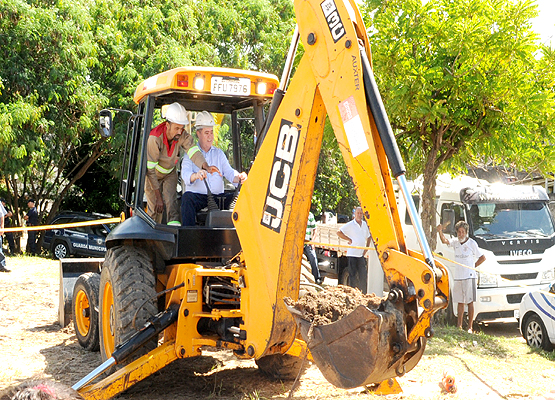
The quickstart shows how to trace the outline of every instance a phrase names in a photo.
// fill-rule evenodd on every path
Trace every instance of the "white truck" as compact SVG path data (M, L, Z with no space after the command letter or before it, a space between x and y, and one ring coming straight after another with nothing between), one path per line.
M555 254L555 232L553 218L548 208L549 198L545 190L539 186L496 184L466 176L451 177L447 174L438 176L436 188L436 212L447 238L455 237L454 224L462 219L469 223L469 236L475 240L486 256L486 261L479 266L477 297L475 308L476 321L494 320L499 318L518 317L519 305L523 296L529 291L541 289L548 290L549 284L554 278ZM453 249L439 241L435 252L450 260L454 259ZM418 249L418 243L412 229L404 229L406 243L409 248ZM421 186L417 180L414 184L413 198L420 213ZM401 210L401 216L404 224L410 225L410 218L404 218ZM456 306L449 308L448 312L456 316ZM448 269L454 268L454 264L444 261Z

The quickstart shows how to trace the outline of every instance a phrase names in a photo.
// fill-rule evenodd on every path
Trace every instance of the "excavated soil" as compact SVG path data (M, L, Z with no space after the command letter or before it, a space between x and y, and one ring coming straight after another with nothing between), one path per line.
M359 289L341 285L333 287L329 287L325 290L315 293L311 292L297 301L287 298L284 299L287 305L292 307L301 312L302 318L310 322L315 326L319 326L329 324L338 321L362 305L372 309L377 309L385 299L374 294L363 294Z

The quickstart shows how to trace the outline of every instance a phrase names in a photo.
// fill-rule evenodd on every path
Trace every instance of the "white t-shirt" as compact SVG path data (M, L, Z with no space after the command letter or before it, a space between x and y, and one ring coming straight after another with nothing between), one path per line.
M476 241L470 238L462 245L457 238L451 238L449 241L449 246L454 248L455 260L458 263L474 268L477 259L481 257L483 254L482 250L478 246ZM453 274L453 280L461 280L478 277L474 269L466 268L460 265L456 265Z
M341 226L340 231L350 238L352 242L351 245L352 246L366 247L367 239L371 236L367 224L363 219L360 226L355 219L353 219L342 227ZM358 249L348 248L346 255L352 257L362 257L364 253L364 249Z
M0 201L0 218L5 216L6 214L7 216L7 212L6 210Z

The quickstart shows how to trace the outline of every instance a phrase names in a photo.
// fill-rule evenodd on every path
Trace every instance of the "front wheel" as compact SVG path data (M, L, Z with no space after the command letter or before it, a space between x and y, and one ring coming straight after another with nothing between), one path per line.
M57 242L54 247L53 250L53 254L56 259L60 259L65 258L69 256L69 249L67 245L63 242Z
M98 351L99 347L98 303L100 282L100 274L90 272L80 275L75 284L73 293L72 308L75 331L79 344L85 349L89 351Z
M116 346L126 341L138 330L142 328L149 318L157 314L158 310L156 301L155 280L151 259L148 252L143 249L131 246L121 246L108 249L101 273L99 310L100 314L100 349L103 362L110 358ZM157 347L157 338L153 338L120 365L124 365L136 359Z
M339 284L346 286L354 287L353 286L354 282L352 277L349 272L349 268L343 268L339 277Z
M540 348L547 351L551 351L553 348L553 346L549 339L547 330L544 325L539 316L534 314L527 318L525 322L524 329L524 337L528 345L533 348Z

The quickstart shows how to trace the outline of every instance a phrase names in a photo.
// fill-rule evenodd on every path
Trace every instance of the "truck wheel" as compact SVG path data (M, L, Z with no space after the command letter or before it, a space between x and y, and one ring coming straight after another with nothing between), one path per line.
M156 299L155 278L149 255L146 250L131 246L121 246L108 249L101 273L99 310L100 316L100 349L103 362L110 358L116 346L126 341L130 336L143 327L147 320L158 312ZM119 365L125 365L145 354L157 347L157 338L154 338ZM135 318L135 325L132 324Z
M341 273L340 277L339 278L339 284L346 286L354 287L353 286L354 282L353 281L351 276L350 276L348 268L344 268Z
M56 259L60 259L65 258L69 256L69 249L67 245L63 242L56 242L53 249L53 254Z
M262 357L255 362L262 374L271 379L278 380L295 380L302 367L303 373L309 363L301 358L287 354L274 354L272 355Z
M546 351L550 351L553 350L553 346L549 339L547 331L542 321L539 316L534 314L527 318L524 324L524 337L528 345L533 348L540 348Z
M80 275L75 284L73 292L72 305L72 310L75 332L79 343L85 350L92 351L99 351L99 333L98 310L98 303L100 283L100 274L90 272Z

